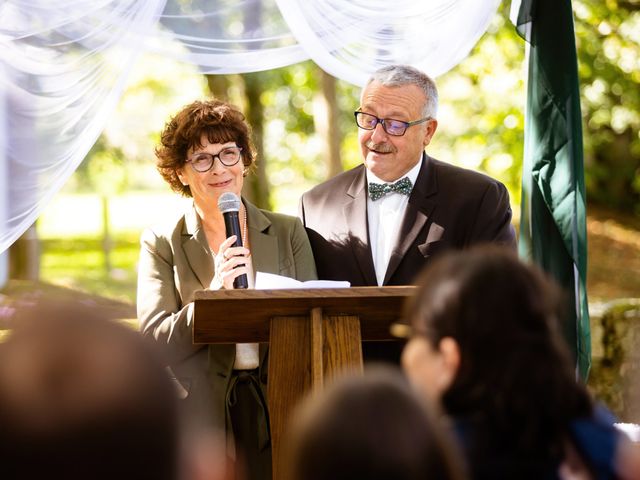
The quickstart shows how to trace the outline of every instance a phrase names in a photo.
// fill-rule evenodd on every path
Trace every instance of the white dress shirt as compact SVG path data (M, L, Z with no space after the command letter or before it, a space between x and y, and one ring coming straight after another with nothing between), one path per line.
M367 210L369 239L378 285L382 286L391 254L396 244L400 226L408 204L409 196L391 192L374 201L367 197ZM412 169L400 178L390 182L382 181L367 169L366 174L367 186L369 182L379 183L394 183L404 177L408 177L414 186L422 164L421 159Z

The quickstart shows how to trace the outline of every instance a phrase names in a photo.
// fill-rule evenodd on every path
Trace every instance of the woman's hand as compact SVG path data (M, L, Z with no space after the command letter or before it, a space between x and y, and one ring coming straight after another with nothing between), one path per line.
M237 237L234 234L221 243L218 251L214 257L215 274L209 289L219 289L223 287L226 289L233 289L233 285L234 279L243 274L248 274L247 264L250 251L244 247L235 247L231 246L236 242Z

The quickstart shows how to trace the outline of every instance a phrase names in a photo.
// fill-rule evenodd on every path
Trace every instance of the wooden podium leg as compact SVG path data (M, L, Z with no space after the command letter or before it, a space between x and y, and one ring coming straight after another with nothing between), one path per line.
M344 372L349 371L362 373L363 369L362 348L360 325L359 317L355 316L326 316L323 322L324 344L323 353L324 375L325 379L331 379Z
M311 310L310 320L311 322L310 329L311 339L311 366L311 389L315 392L319 391L323 388L324 380L324 369L323 354L324 338L323 317L321 308L315 308Z
M287 448L286 441L286 432L294 409L309 392L321 390L325 380L336 376L346 371L362 372L362 356L360 322L358 316L323 316L321 308L313 308L309 317L275 317L271 319L268 376L268 393L273 461L273 480L285 479L286 471L285 465Z
M268 401L269 405L273 462L273 479L283 479L285 474L284 463L284 456L286 449L283 440L284 434L290 420L291 413L311 387L310 369L311 359L311 327L308 317L275 317L271 319L269 360L268 371Z

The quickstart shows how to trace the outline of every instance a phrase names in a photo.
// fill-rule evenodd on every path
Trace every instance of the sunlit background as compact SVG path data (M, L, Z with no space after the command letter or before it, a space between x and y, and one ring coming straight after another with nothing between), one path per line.
M248 116L262 145L259 161L263 169L249 186L247 194L260 206L295 215L300 194L337 171L358 165L360 159L352 113L358 105L359 89L343 81L334 81L335 95L323 94L324 74L314 63L307 62L276 70L242 75L206 76L185 63L176 63L156 54L147 54L138 61L118 106L89 155L37 221L36 230L42 252L40 268L41 280L134 304L138 239L142 229L180 211L188 201L171 192L154 168L154 148L167 118L188 102L211 95L212 91L254 114ZM615 1L574 0L584 123L586 176L589 204L589 292L592 303L640 295L640 13ZM517 223L522 161L525 94L525 47L508 19L508 2L500 8L486 34L462 63L437 79L440 94L439 129L427 152L436 158L488 173L508 185ZM340 165L331 165L327 153L327 112L337 108ZM267 183L256 186L258 177Z

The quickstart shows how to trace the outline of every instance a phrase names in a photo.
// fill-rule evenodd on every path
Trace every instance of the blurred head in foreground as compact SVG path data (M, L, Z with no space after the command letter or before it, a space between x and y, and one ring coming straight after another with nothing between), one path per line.
M528 395L535 392L536 381L546 385L546 394L574 388L575 374L567 348L558 331L560 292L537 268L523 264L514 253L490 246L485 246L462 252L449 253L437 259L425 269L417 280L418 290L412 301L408 303L405 314L411 325L412 337L403 355L405 370L416 384L426 386L425 394L435 394L447 410L485 410L486 406L496 407L496 402L503 402L495 393Z
M418 280L418 291L405 313L411 324L412 336L403 353L403 366L413 383L423 390L424 395L440 402L445 412L453 418L465 446L471 468L476 478L543 478L569 458L575 447L587 469L595 468L589 455L583 450L576 422L584 420L591 427L603 427L615 444L615 436L606 425L595 425L592 403L584 387L576 382L573 364L567 347L559 333L558 321L561 296L556 286L537 268L523 263L511 252L493 247L480 247L466 251L443 255L427 267Z
M446 480L462 478L459 459L443 428L423 402L417 398L400 372L392 369L373 368L361 376L344 377L316 396L309 398L298 413L291 442L290 462L293 480L340 480L344 479L395 480Z
M112 321L101 318L100 313L78 304L61 304L51 303L30 308L17 313L10 336L0 346L0 451L2 478L126 479L177 479L179 434L175 392L157 356L137 333Z

